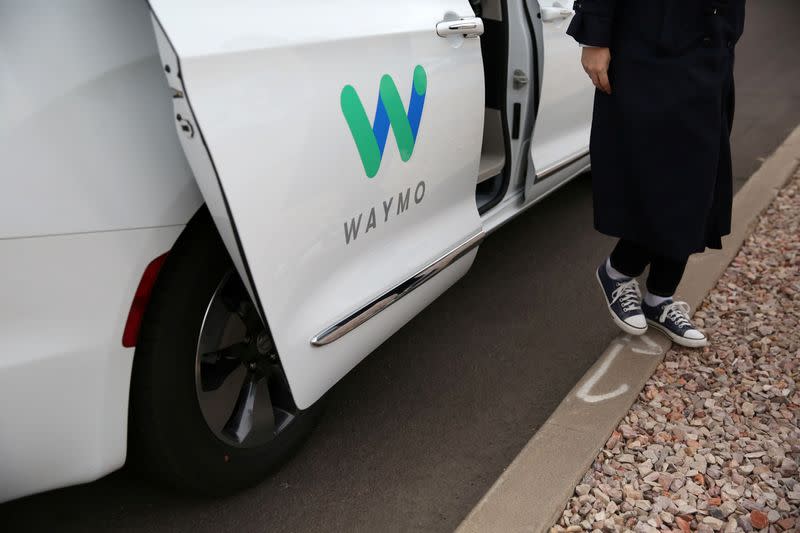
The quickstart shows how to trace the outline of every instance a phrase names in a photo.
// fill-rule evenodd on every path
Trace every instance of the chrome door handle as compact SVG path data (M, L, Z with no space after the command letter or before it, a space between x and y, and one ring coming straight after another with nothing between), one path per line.
M476 37L484 33L484 25L482 19L478 17L466 17L461 19L439 22L436 26L436 33L441 37L447 37L453 35L461 35L465 37Z
M541 7L541 18L543 22L552 22L565 19L574 14L576 12L573 10L560 7Z

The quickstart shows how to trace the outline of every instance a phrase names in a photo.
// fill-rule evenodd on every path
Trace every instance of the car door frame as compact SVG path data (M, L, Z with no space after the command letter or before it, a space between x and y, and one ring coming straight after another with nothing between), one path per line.
M570 179L589 169L591 165L588 146L580 151L572 153L565 153L563 158L559 159L556 163L545 168L537 169L530 152L530 148L534 141L535 130L542 98L542 82L545 73L544 68L546 57L546 44L544 40L544 23L541 16L541 8L538 0L522 0L525 6L535 50L534 54L536 79L534 114L531 124L530 141L528 146L527 165L523 186L524 205L530 205L540 200L564 184ZM592 117L589 116L589 125Z

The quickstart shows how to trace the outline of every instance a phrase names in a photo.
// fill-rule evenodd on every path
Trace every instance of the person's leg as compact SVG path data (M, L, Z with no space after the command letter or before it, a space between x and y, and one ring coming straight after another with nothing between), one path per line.
M646 288L645 301L652 306L657 305L668 299L672 298L683 276L688 259L678 260L656 256L651 256L650 269L646 283Z
M641 294L635 277L642 273L647 264L648 256L640 246L621 239L610 256L597 269L596 276L604 293L610 313L615 323L625 332L636 335L643 334L647 328L647 323L641 308Z
M606 262L609 274L613 279L634 278L642 274L650 260L650 254L642 247L630 241L624 239L620 239Z
M707 337L692 324L689 314L690 309L687 303L673 300L673 296L683 276L688 259L678 260L652 255L650 263L650 269L646 284L646 291L642 305L642 309L648 323L663 332L678 344L689 347L701 347L707 344Z

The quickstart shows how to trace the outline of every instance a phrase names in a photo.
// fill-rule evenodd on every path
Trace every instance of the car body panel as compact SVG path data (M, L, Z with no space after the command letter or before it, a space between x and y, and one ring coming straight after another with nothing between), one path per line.
M162 73L146 3L137 1L74 0L68 7L54 9L51 1L34 0L0 5L0 158L3 162L3 179L13 183L13 194L0 194L0 239L185 224L203 201L174 132L167 86Z
M141 276L149 261L169 250L183 227L172 227L0 240L0 255L3 274L0 278L0 294L4 303L0 308L0 493L0 501L97 478L121 466L126 457L127 413L131 368L134 350L122 346L121 340L129 309Z

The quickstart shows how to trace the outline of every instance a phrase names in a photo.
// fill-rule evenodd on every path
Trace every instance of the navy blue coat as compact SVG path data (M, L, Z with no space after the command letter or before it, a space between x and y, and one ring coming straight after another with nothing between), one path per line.
M590 148L591 152L595 228L605 234L631 240L663 256L680 260L707 247L721 248L721 237L729 233L732 201L732 172L729 140L734 110L734 88L733 77L734 47L744 29L744 0L578 0L575 4L576 13L567 32L582 44L611 48L609 73L612 95L596 90Z

